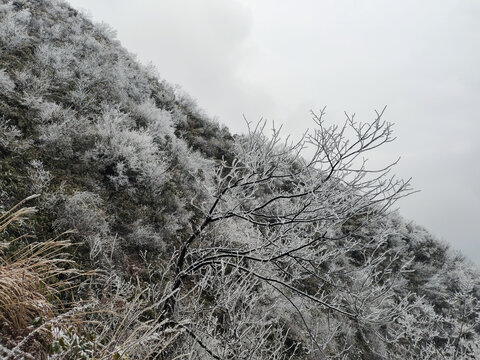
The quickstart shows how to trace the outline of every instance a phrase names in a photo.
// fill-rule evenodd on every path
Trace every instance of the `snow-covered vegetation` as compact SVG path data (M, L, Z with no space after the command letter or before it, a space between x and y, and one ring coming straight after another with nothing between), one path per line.
M115 32L104 24L95 24L60 0L0 0L0 211L0 352L5 359L444 359L480 359L480 279L478 269L423 228L403 220L392 208L396 200L411 193L410 183L391 176L395 161L381 169L368 168L364 158L393 139L392 128L382 111L367 123L348 116L342 126L329 126L323 111L312 115L313 130L293 144L277 129L268 132L264 123L248 124L248 134L232 136L227 129L207 118L190 97L160 79L152 69L141 66L115 39Z

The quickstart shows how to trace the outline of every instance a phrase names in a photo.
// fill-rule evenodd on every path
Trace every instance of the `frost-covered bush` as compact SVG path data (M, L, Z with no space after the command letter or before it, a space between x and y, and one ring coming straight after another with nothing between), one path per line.
M36 49L36 56L41 66L50 70L52 75L57 82L67 81L70 79L74 78L73 68L75 68L76 58L76 51L75 47L67 43L60 46L55 45L51 43L45 43L40 45Z
M160 251L164 250L165 246L165 242L160 233L154 229L152 225L147 225L138 220L132 226L133 231L128 235L129 243L136 247L147 250L154 251Z
M174 89L175 96L177 100L185 109L189 113L194 116L201 118L205 118L206 114L204 110L199 107L197 101L189 94L183 90L181 86L177 85Z
M6 149L10 149L8 148L14 147L19 140L21 133L15 126L9 124L9 121L2 117L0 120L0 146Z
M4 92L8 92L12 91L15 87L15 83L14 83L6 72L5 69L0 69L0 93Z
M38 194L42 193L49 186L51 179L51 175L49 171L44 169L42 162L38 160L32 160L30 163L30 167L28 168L28 172L31 183L31 189L33 193Z
M97 194L86 191L77 191L71 195L59 195L57 199L57 220L55 224L57 228L63 231L73 230L89 245L91 259L98 258L101 254L105 258L110 255L114 244L110 231L106 215L103 210L103 201Z
M43 96L46 95L51 86L50 81L43 73L35 74L31 66L25 66L20 69L16 69L14 73L16 78L17 88L23 92L23 100L28 107L31 104L38 103Z
M129 177L127 173L128 168L124 161L119 161L112 166L111 167L111 173L113 174L108 174L107 177L116 191L123 189L127 190L131 193L135 193L134 188L127 186L130 184Z
M10 124L10 121L1 116L0 121L0 148L6 151L21 152L26 149L31 145L30 141L22 139L22 132L15 126Z
M74 82L74 87L70 94L70 101L74 104L76 108L82 111L94 104L95 100L90 93L89 86L88 82L79 79Z
M159 148L155 141L155 134L141 129L137 130L135 122L129 115L122 112L114 107L106 107L103 112L96 125L96 135L98 139L94 148L85 155L87 159L100 162L106 168L113 168L122 172L115 174L113 179L116 186L125 182L126 178L125 173L130 173L129 179L140 182L146 186L155 194L159 193L168 177L167 170L168 166L164 154Z
M81 140L91 134L90 121L85 118L80 116L74 111L68 108L64 108L58 103L46 101L36 98L31 98L31 107L38 111L38 116L36 120L38 123L38 138L46 147L48 151L52 152L57 157L61 154L66 157L71 157L77 151L82 151L82 149L75 149L75 142L81 142Z
M136 116L139 127L144 128L154 136L156 143L165 144L166 137L172 139L174 136L174 131L172 119L170 112L158 108L151 99L136 106L133 113Z
M108 24L104 22L100 22L95 24L96 29L102 36L111 41L115 40L117 36L117 31L114 29Z
M14 0L0 5L0 41L3 47L7 49L13 49L25 44L30 38L28 31L28 27L31 17L31 12L27 9L19 10L15 8Z
M151 92L149 84L149 80L145 75L140 72L134 72L126 71L124 70L133 67L137 67L137 65L133 63L132 59L120 55L118 61L111 65L109 74L110 80L115 86L114 88L118 91L118 95L124 100L128 99L138 103L144 102L151 96Z

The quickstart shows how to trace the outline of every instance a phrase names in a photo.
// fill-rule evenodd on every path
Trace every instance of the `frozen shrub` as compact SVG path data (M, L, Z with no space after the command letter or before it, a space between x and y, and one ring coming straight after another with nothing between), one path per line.
M125 163L122 161L117 162L113 167L113 175L107 175L108 178L115 189L116 190L120 190L120 189L128 187L129 183L129 180Z
M165 142L165 137L174 138L174 132L172 118L170 113L164 110L157 108L152 100L149 100L135 107L135 113L140 121L140 125L143 125L154 138L157 142L161 144Z
M61 214L62 214L62 218L57 221L57 225L65 230L72 228L77 231L79 235L89 235L94 233L107 234L109 231L105 215L101 209L103 202L101 198L96 194L85 191L79 191L70 196L66 196Z
M151 96L151 92L148 78L138 71L130 71L130 69L138 67L132 60L133 54L128 57L122 54L116 54L119 60L115 63L111 64L108 81L112 84L112 88L118 91L118 94L122 100L132 101L139 103L146 101Z
M44 124L61 121L64 115L64 111L61 105L57 104L57 103L45 101L38 104L39 115L39 119L40 123Z
M21 152L30 146L30 141L22 139L22 132L15 126L10 124L8 119L7 121L4 117L0 117L0 149L3 149L5 151Z
M107 39L111 41L115 40L117 36L117 31L110 26L110 25L104 22L100 22L95 24L95 29L103 36Z
M194 116L204 119L207 118L205 111L201 109L198 105L196 100L189 94L184 91L181 86L177 85L174 90L175 97L178 102L185 108L187 112Z
M184 113L179 111L178 109L174 109L172 112L172 119L175 125L178 126L187 126L187 117Z
M126 114L113 107L106 107L96 126L96 134L98 138L95 148L87 153L86 157L100 162L106 167L117 167L118 163L125 164L137 181L139 181L149 188L154 194L158 194L161 190L167 178L167 165L164 159L164 155L159 149L154 140L154 136L147 132L135 129L135 122ZM122 182L126 178L121 175ZM126 172L122 169L122 175Z
M74 104L76 109L82 110L89 107L95 100L90 93L89 84L85 81L80 79L75 82L75 88L71 91L70 96L70 101Z
M133 223L133 229L132 233L128 237L132 245L140 247L140 248L155 251L164 250L165 244L159 232L154 230L153 226L147 224L143 224L140 220Z
M17 47L29 40L28 29L28 25L31 15L29 10L25 9L19 11L15 11L12 1L8 3L0 5L0 41L5 48L12 49Z
M185 141L181 139L175 138L172 145L172 152L175 157L179 167L186 171L189 174L193 176L194 180L208 180L209 176L202 176L210 173L214 165L213 161L202 156L198 151L194 151L189 148Z
M36 54L39 64L47 69L51 70L56 81L66 81L72 78L74 74L72 70L76 61L76 49L71 45L67 44L59 47L49 43L42 43L36 49Z
M80 238L86 241L90 248L90 255L92 259L99 257L102 253L106 258L111 252L111 248L113 244L111 241L110 231L106 215L102 209L103 201L97 194L85 191L76 191L73 195L60 197L64 199L58 207L58 218L55 224L61 231L74 230Z
M49 185L51 180L51 175L49 171L45 170L41 161L37 160L33 160L30 162L30 166L28 170L28 173L32 184L31 191L36 194L42 193Z
M0 93L5 92L10 92L15 88L15 84L14 83L6 72L5 69L0 69Z
M73 156L74 151L73 145L75 141L79 141L84 137L90 134L91 130L89 130L90 122L86 119L77 116L73 110L64 108L57 103L44 101L37 99L34 106L39 112L38 118L36 119L39 124L38 128L39 138L46 146L47 144L49 150L54 151L57 156L61 154L67 157Z
M16 78L17 88L23 90L23 95L22 97L27 106L31 104L37 103L40 101L33 102L28 100L35 98L40 99L46 94L50 87L50 82L48 78L42 74L38 75L34 74L33 69L29 66L23 67L25 68L15 70L14 74Z
M9 121L2 117L0 120L0 146L6 149L14 147L21 135L21 132L14 126L9 124Z

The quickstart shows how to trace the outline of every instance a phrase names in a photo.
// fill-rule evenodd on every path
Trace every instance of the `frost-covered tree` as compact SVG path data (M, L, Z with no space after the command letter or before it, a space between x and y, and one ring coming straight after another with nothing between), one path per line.
M391 124L382 119L383 111L370 123L356 122L353 116L348 116L343 126L325 126L323 109L319 114L312 114L317 127L295 143L281 138L280 131L274 128L271 137L265 134L265 123L259 123L235 143L233 161L222 160L215 168L207 199L193 203L203 215L203 220L176 252L172 290L177 295L166 301L164 308L165 314L175 325L175 319L185 316L184 311L190 312L191 296L184 295L197 291L197 298L205 309L196 309L196 314L221 312L223 321L233 321L234 316L227 314L240 304L242 299L255 297L259 288L273 290L269 299L263 299L263 303L274 304L281 298L301 320L300 331L311 341L310 350L295 348L290 349L294 354L303 351L310 356L325 356L327 347L320 337L326 334L313 330L312 312L323 311L356 327L356 336L362 336L367 328L370 335L384 341L389 335L385 329L410 309L409 293L400 298L394 289L401 285L402 273L409 271L409 262L396 266L398 255L382 248L389 233L388 229L380 230L375 234L368 234L378 221L385 216L394 201L412 192L408 183L388 175L395 162L381 169L367 169L365 155L370 151L393 140ZM207 296L209 284L230 284L221 288L222 297L237 299L232 304L219 307L219 301L200 301ZM206 329L198 330L200 323L210 327L211 322L199 319L191 330L199 344L220 341ZM255 288L241 287L246 280L258 284ZM269 326L268 320L255 326L264 328ZM351 262L356 262L359 268L352 270L349 266ZM246 336L237 341L244 348ZM303 156L306 151L312 155L308 158Z

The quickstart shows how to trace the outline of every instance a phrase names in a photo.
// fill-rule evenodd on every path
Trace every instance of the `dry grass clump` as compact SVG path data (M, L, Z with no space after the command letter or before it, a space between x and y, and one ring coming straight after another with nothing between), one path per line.
M61 240L56 238L41 242L34 242L21 247L11 255L0 256L0 319L1 333L14 336L25 335L32 330L32 326L37 326L53 317L55 307L61 303L58 298L60 292L71 287L71 278L79 272L70 268L71 261L65 259L64 249L71 245L69 241ZM20 207L25 201L34 197L30 197L0 216L0 232L4 231L11 223L21 220L24 216L35 212L34 208ZM20 237L1 243L1 249L5 250Z
M14 334L22 334L27 327L36 319L40 321L48 319L53 316L54 303L59 291L69 286L68 280L57 280L64 274L71 274L72 270L65 270L62 265L69 261L57 257L65 247L70 245L68 241L62 241L48 240L47 242L31 244L7 259L2 259L0 265L0 321L3 326L7 325Z
M24 203L39 196L37 195L33 195L23 200L19 203L3 214L0 214L0 233L4 231L11 223L20 220L23 216L36 212L35 208L31 207L24 207L20 208Z
M10 239L5 231L10 224L20 221L27 215L36 212L34 208L21 206L30 197L0 216L0 233L9 240L0 243L0 358L9 359L80 359L85 360L94 358L100 360L123 359L144 359L157 358L184 332L180 326L165 330L165 322L155 310L172 294L154 291L150 284L140 284L124 280L120 277L113 274L102 276L98 272L87 273L76 270L72 261L67 259L65 249L71 245L69 241L59 240L58 237L44 242L34 242L24 245L26 236ZM94 274L83 286L91 286L89 298L82 300L73 298L68 304L63 293L74 287L74 277ZM103 288L96 292L93 289L99 286Z

